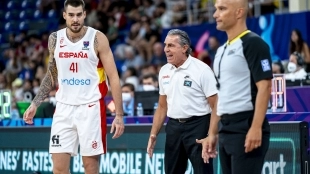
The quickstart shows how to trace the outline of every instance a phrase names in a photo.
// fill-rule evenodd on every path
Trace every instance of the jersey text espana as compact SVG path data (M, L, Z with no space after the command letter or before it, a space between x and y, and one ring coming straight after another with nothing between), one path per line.
M98 100L104 97L107 92L106 75L101 62L97 56L94 49L94 41L97 30L90 27L88 27L87 31L83 38L79 42L74 43L69 40L66 35L66 28L61 30L57 31L57 38L56 47L54 53L54 57L56 61L58 73L58 89L56 95L56 100L59 102L71 105L77 105L90 103Z

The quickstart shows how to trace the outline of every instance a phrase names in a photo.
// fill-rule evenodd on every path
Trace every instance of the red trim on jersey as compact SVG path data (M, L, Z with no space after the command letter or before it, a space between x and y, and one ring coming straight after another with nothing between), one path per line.
M103 83L99 83L98 87L101 94L102 99L103 98L106 96L108 89L108 87L106 83L106 76L104 81L101 82ZM97 67L97 69L99 68L103 68L103 65L101 61L99 60ZM105 76L105 70L103 75Z
M106 136L107 134L107 130L106 113L106 108L105 103L103 99L100 99L99 101L100 105L100 109L101 125L101 132L103 148L104 154L107 153L107 140Z
M101 61L99 60L97 67L98 68L103 68L103 65Z
M101 94L101 99L102 99L106 96L108 89L108 85L107 87L106 81L104 81L98 85L99 90Z

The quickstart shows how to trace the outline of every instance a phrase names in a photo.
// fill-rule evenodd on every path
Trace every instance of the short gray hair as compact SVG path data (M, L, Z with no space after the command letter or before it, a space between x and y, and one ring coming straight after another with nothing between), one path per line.
M167 35L175 35L179 36L180 42L179 42L181 46L187 45L189 46L187 50L186 49L186 53L187 57L190 53L191 55L192 50L191 47L191 43L190 39L188 35L185 31L178 29L173 29L169 30L169 31Z

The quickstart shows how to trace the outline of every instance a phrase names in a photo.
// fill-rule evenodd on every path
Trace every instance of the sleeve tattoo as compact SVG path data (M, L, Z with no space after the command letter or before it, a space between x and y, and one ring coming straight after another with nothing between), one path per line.
M48 41L48 45L49 53L50 54L49 59L47 71L41 83L38 93L32 102L38 107L44 100L44 99L48 97L50 92L54 87L57 80L58 73L57 70L56 62L54 56L54 52L56 45L57 37L57 33L55 32L53 32L49 37Z

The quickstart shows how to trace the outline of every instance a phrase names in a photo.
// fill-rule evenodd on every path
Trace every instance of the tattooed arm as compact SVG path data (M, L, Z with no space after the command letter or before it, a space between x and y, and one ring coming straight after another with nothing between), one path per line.
M48 68L44 78L43 79L40 86L38 93L34 99L33 98L32 104L34 104L37 108L43 102L45 98L47 98L50 92L53 88L54 87L57 80L58 73L57 70L56 62L54 56L54 51L56 46L57 34L58 33L54 32L49 36L48 43L48 47L50 56L49 57Z

